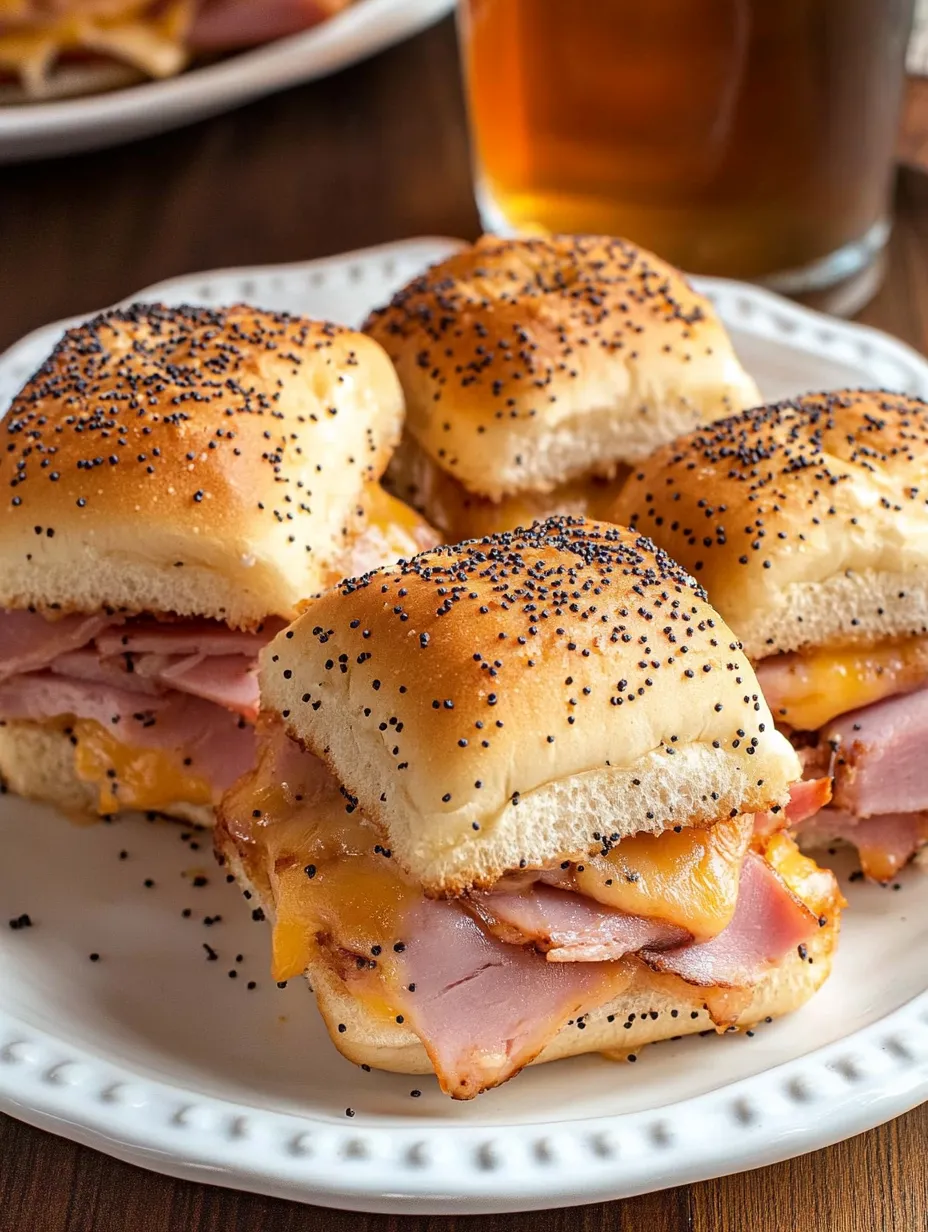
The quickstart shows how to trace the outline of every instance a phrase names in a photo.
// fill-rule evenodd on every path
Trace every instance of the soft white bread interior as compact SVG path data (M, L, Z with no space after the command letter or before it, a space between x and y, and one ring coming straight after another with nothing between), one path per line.
M801 1007L828 978L838 937L840 913L836 908L804 948L804 957L794 950L765 974L748 995L738 992L729 1012L730 989L696 987L673 975L655 973L634 959L636 972L630 984L612 1001L582 1017L582 1028L575 1022L563 1028L531 1063L536 1064L599 1051L623 1057L649 1043L728 1025L744 1030L766 1019L781 1016ZM422 1074L434 1071L422 1042L409 1027L387 1014L374 1012L369 1003L356 997L330 964L321 956L310 963L305 974L334 1045L349 1061L403 1074ZM274 920L274 901L267 884L251 878L228 834L220 830L221 854L240 885L263 910L269 920Z
M402 431L403 399L396 375L385 352L368 337L340 326L239 306L223 309L137 305L109 312L69 331L15 400L0 429L5 441L0 457L0 606L92 611L102 608L200 615L247 627L271 613L293 615L299 601L345 574L351 543L365 522L365 491L382 473Z
M16 720L1 720L0 725L0 780L5 788L21 796L53 805L72 818L82 821L100 821L98 805L99 791L95 785L81 780L75 772L74 750L68 736L59 726ZM159 807L158 813L204 827L213 826L214 814L211 806L180 801Z
M917 399L876 391L841 391L816 394L751 410L693 432L662 448L633 472L610 514L650 536L699 580L754 660L782 651L928 632L928 404Z
M455 893L474 884L490 884L510 868L543 866L595 850L628 834L680 825L711 825L721 818L783 805L800 770L796 754L774 725L756 679L734 636L687 574L646 539L619 527L560 517L518 532L441 548L342 584L317 600L262 652L262 707L281 716L289 734L328 764L347 795L386 837L395 859L430 894Z
M372 314L363 328L383 345L397 366L407 401L407 431L441 468L460 480L467 490L495 499L525 491L549 492L554 486L589 473L610 476L683 431L761 401L754 381L744 370L711 303L691 287L679 271L628 241L594 236L508 239L488 236L434 266L397 293L389 305Z

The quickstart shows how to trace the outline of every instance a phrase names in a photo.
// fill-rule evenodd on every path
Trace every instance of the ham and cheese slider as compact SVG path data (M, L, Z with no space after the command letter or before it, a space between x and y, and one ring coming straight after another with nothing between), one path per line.
M436 540L417 516L376 484L401 431L404 402L389 359L371 339L342 327L239 306L221 310L137 306L112 311L67 332L0 422L0 710L0 774L11 789L79 813L110 814L127 807L156 810L206 824L221 792L253 763L257 652L297 611L299 602L345 576L416 551Z
M612 513L650 536L694 574L743 643L776 720L801 751L809 780L833 775L833 803L796 829L805 846L818 846L842 838L857 846L865 873L877 880L888 881L928 839L928 611L928 405L915 399L874 391L821 393L756 409L685 436L655 454L631 477Z
M465 1099L507 1080L525 1065L591 1051L629 1053L645 1043L706 1028L744 1027L801 1005L828 976L841 903L835 882L775 829L801 771L798 757L775 727L741 647L692 579L642 536L614 526L565 517L454 547L442 547L339 585L307 608L262 654L259 766L224 798L216 834L219 853L273 920L273 974L280 981L305 972L337 1049L356 1063L405 1073L436 1072L446 1093Z
M512 240L486 236L415 278L384 308L373 313L363 328L383 345L397 366L408 406L404 437L388 473L387 484L443 531L451 542L515 527L558 512L597 516L615 493L617 476L680 432L761 401L755 382L742 368L711 302L693 290L679 271L626 240L571 236Z

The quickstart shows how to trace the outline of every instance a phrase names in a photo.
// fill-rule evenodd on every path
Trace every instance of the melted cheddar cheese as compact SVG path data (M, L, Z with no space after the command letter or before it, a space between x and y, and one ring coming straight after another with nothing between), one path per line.
M762 839L761 847L764 858L794 895L820 917L825 913L834 912L845 905L845 900L838 887L834 874L827 869L822 868L800 851L795 841L786 832L780 832Z
M75 720L70 726L75 738L74 761L76 774L82 781L95 785L98 790L97 812L105 816L122 809L156 810L182 801L197 805L212 804L212 791L208 780L190 772L176 755L157 748L135 748L122 743L97 722L90 720Z
M390 1000L393 959L392 944L402 939L401 920L422 894L399 877L386 859L367 855L349 859L340 859L316 866L317 870L311 880L305 871L309 864L291 865L274 875L276 914L272 946L272 977L280 982L302 974L321 945L345 951L346 964L358 975L357 956L367 959L380 978L353 980L353 989L372 1011L392 1018L396 1011Z
M346 967L352 970L352 988L377 1012L390 1012L391 944L402 937L402 920L421 895L421 888L410 882L356 811L348 813L344 797L323 765L281 734L264 743L257 768L224 798L219 833L228 832L253 881L273 897L275 912L272 976L279 981L301 974L321 949L344 952ZM753 836L753 817L746 816L720 822L710 830L684 829L655 836L639 835L623 840L607 856L596 856L573 865L567 875L573 889L627 913L676 923L701 941L716 935L729 923L735 908L742 865ZM376 957L377 976L369 979L355 961L370 955Z
M719 822L708 830L689 828L653 835L639 834L624 839L607 854L583 861L573 869L577 889L592 899L631 915L658 918L687 930L698 941L708 940L726 928L735 911L742 865L753 834L753 817L749 815Z
M890 696L918 687L928 675L928 637L912 638L882 642L869 647L847 646L779 656L760 662L758 678L776 721L795 730L815 731L839 715L858 709Z
M313 959L323 955L351 980L351 991L371 1014L394 1022L397 1008L391 1001L395 956L390 943L400 939L400 919L422 892L407 881L356 812L348 813L345 800L323 765L277 731L272 739L261 739L257 767L237 783L224 798L217 825L219 848L227 833L254 882L274 901L271 972L274 979L281 982L303 974ZM358 967L359 958L367 959L368 967Z

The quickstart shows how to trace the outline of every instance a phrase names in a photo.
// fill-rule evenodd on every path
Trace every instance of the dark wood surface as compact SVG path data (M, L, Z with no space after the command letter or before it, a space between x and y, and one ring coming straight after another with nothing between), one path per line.
M0 347L53 318L94 309L161 278L205 268L308 258L422 233L473 236L479 227L471 190L452 26L447 22L406 44L326 81L302 87L184 131L106 152L0 170ZM886 1126L821 1152L771 1168L608 1205L524 1215L443 1220L342 1214L160 1177L0 1116L0 1232L325 1232L454 1229L458 1232L679 1232L923 1232L928 1226L928 1104ZM885 286L860 317L928 351L928 179L909 169L900 176L897 220Z

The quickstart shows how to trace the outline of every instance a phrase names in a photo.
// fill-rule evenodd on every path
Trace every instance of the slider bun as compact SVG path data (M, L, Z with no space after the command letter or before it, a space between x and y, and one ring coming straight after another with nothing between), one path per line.
M73 748L68 738L61 729L29 721L3 720L0 724L0 782L17 795L52 805L76 820L99 822L100 816L97 807L98 792L94 786L79 779L75 773ZM213 808L181 801L158 809L158 813L208 828L214 824Z
M698 579L755 661L775 652L928 632L928 403L878 391L843 391L816 394L751 410L686 435L661 449L633 473L609 514L650 536Z
M583 1031L573 1025L564 1027L531 1064L538 1064L587 1053L606 1052L623 1056L653 1042L713 1028L714 1023L705 1005L718 995L724 1000L727 989L696 987L673 975L655 973L638 963L634 981L611 1002L587 1015ZM433 1073L433 1067L416 1033L388 1016L372 1012L364 1002L352 994L333 968L321 958L310 965L305 974L334 1045L350 1061L378 1069L407 1074ZM805 961L794 949L759 981L748 1004L738 1014L734 1025L744 1030L770 1017L778 1017L801 1007L829 976L838 935L840 912L831 911L826 926L819 928L807 944ZM269 921L274 919L274 903L268 887L249 880L232 842L227 838L221 850L238 881L260 903Z
M362 520L365 485L379 478L400 435L404 404L396 376L384 351L365 336L339 326L240 306L223 309L137 305L107 313L69 331L15 400L0 429L6 439L0 457L0 606L90 610L101 608L208 616L246 627L270 614L293 615L298 601L344 574L340 564Z
M600 849L605 838L681 825L712 825L717 819L786 803L790 783L801 775L795 752L776 730L751 668L735 640L691 578L647 540L619 527L562 517L510 534L427 551L411 560L342 584L308 605L303 616L262 651L262 707L281 716L288 733L325 762L368 819L378 827L400 865L430 894L456 893L473 884L490 884L510 868L539 866Z
M459 479L468 490L495 499L516 492L545 490L589 472L611 476L619 465L639 460L660 444L692 427L761 401L755 383L742 368L711 302L693 290L679 271L623 239L567 236L514 240L486 236L418 276L366 321L365 329L384 346L397 366L407 402L407 431L442 469Z

